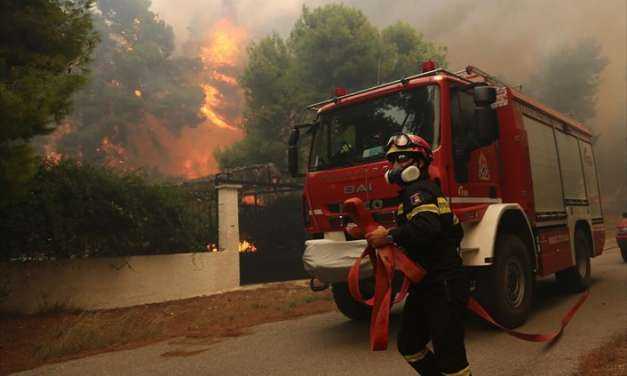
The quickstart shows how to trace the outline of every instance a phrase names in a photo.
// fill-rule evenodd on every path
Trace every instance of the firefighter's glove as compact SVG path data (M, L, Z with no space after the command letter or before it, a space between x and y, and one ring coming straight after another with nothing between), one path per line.
M357 224L353 223L349 223L345 228L345 231L354 239L364 239L364 233L362 229Z
M389 236L387 229L382 226L378 226L375 230L371 232L366 234L366 239L369 245L375 248L380 248L384 246L392 243Z

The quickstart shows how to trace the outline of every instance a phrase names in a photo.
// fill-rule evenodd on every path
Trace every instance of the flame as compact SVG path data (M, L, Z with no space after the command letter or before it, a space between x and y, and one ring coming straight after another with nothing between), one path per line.
M206 66L235 66L238 60L241 56L243 52L242 50L247 39L247 34L246 30L233 24L231 21L225 18L217 22L208 33L207 44L201 48L201 59Z
M240 241L239 245L238 250L241 253L253 253L257 252L257 249L255 245L251 242L244 240ZM206 245L206 248L208 252L216 252L220 251L220 250L216 244L211 243Z
M105 154L105 164L106 166L115 168L120 167L127 169L124 166L128 158L128 154L126 149L122 146L118 144L112 143L108 137L104 137L101 141L100 146L96 149L97 151Z
M244 241L240 241L239 246L239 252L242 253L253 253L257 251L257 250L256 246L252 243L245 240Z
M219 72L212 72L211 74L211 78L217 81L219 81L223 82L232 86L237 86L238 84L236 79L235 78Z
M72 123L65 121L56 128L52 134L48 136L48 140L42 145L44 158L50 162L57 164L63 159L63 155L57 148L58 145L65 136L74 131L76 127Z
M217 127L235 130L237 127L231 123L221 111L227 106L224 99L223 91L238 91L241 97L241 91L238 86L235 74L243 60L245 43L248 38L246 30L235 25L229 19L222 19L215 24L206 35L204 44L199 50L200 57L209 80L201 86L205 95L205 99L200 111L207 121Z
M253 195L246 195L242 197L241 203L245 205L255 205L255 196Z
M203 105L200 110L207 120L209 120L212 124L221 128L238 129L230 125L220 116L216 113L214 109L220 107L223 103L223 97L221 93L214 87L208 84L204 84L202 87L205 93L205 101Z
M135 91L134 89L134 94L135 96L140 97L142 96L142 92L140 90L136 89Z
M190 179L198 178L213 173L217 172L216 163L212 151L219 147L232 144L240 139L243 133L239 130L235 131L229 128L221 128L206 124L202 124L194 128L184 128L178 132L171 131L160 119L148 114L144 121L133 128L128 137L129 143L132 147L133 152L129 159L133 166L152 167L168 175L181 176Z
M46 154L45 155L45 160L55 165L59 164L60 162L63 158L63 154L56 151L52 151Z
M263 206L266 204L265 203L262 197L257 196L256 198L254 194L247 194L242 197L241 202L242 204L252 206Z

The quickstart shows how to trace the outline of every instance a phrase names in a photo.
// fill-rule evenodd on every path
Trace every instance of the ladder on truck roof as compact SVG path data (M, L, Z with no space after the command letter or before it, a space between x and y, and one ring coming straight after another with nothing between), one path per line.
M354 96L374 90L394 85L401 84L406 85L410 80L441 74L445 74L466 82L469 84L475 84L482 81L473 81L473 79L480 78L486 83L493 86L497 86L516 87L505 82L472 65L469 65L464 69L454 73L442 68L439 68L419 74L408 76L397 80L349 93L345 95L333 97L307 106L306 109L316 111L324 105ZM521 91L522 87L518 84L518 90Z
M437 68L437 69L418 74L405 77L401 79L378 85L340 96L336 96L307 106L306 109L315 111L324 105L357 95L378 89L394 85L401 84L406 85L410 80L436 75L442 73L457 78L470 84L476 83L464 77L441 68Z
M510 84L491 75L475 66L469 65L464 69L456 72L456 76L460 77L464 77L464 79L472 81L473 79L478 77L483 79L485 83L494 86L503 86L513 88L517 88L517 90L522 91L522 85L515 86Z

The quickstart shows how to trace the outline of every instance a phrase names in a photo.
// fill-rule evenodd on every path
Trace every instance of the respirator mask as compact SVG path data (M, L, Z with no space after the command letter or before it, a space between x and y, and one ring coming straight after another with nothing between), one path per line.
M411 166L393 168L387 171L384 176L388 184L406 185L415 181L419 179L421 172L419 168L414 165L409 165Z

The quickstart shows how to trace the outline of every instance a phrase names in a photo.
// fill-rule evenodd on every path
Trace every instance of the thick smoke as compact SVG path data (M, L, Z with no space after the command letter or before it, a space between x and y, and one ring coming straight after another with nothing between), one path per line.
M423 0L398 0L392 3L381 0L345 0L346 4L359 8L378 26L383 27L399 20L408 22L430 39L448 47L448 58L451 69L460 69L469 64L475 65L516 85L525 85L550 51L566 46L574 46L581 38L595 38L601 45L603 54L609 62L602 74L597 103L597 115L587 125L601 133L596 148L602 178L602 187L609 202L616 202L626 195L627 172L625 167L627 128L627 58L626 54L627 36L627 0L608 0L600 2L562 0L558 1L533 0L519 1L486 0L482 1L468 0L427 1ZM222 17L229 16L248 29L253 38L276 31L285 36L300 13L304 3L312 8L332 1L322 0L309 1L295 0L278 0L263 2L248 0L231 1L223 0L181 0L177 1L155 0L152 7L168 22L173 25L180 43Z

